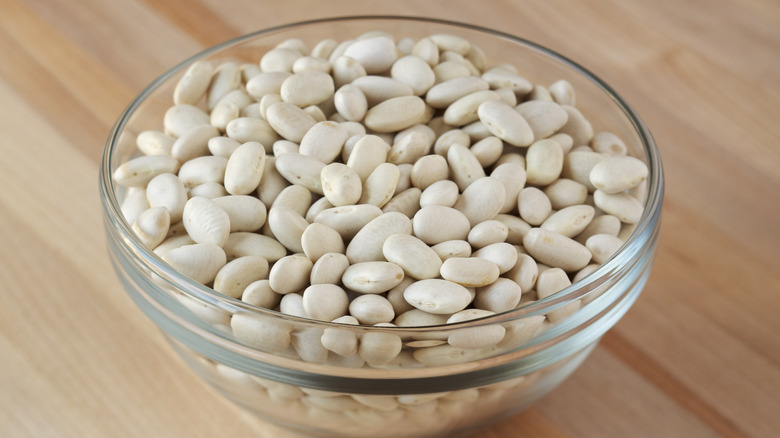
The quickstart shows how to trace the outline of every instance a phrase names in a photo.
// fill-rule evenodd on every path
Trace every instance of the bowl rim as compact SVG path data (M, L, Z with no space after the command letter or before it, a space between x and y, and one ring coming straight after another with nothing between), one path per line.
M162 272L171 284L194 299L215 306L249 312L309 325L345 327L341 324L290 315L270 309L258 307L220 293L179 273L143 244L124 218L116 193L111 168L114 149L127 123L144 101L167 81L196 61L242 43L281 31L308 26L365 20L386 21L406 21L427 23L482 33L521 44L563 64L588 80L610 98L624 114L638 137L647 159L649 174L647 180L648 191L642 215L632 232L617 252L587 276L551 296L528 303L511 310L467 321L439 325L408 327L381 327L382 331L399 332L447 331L478 324L491 324L538 314L544 314L555 308L580 298L603 283L602 279L610 273L618 271L630 258L627 249L653 240L658 231L664 194L664 178L660 154L649 128L630 105L609 85L593 73L569 58L537 43L508 33L473 24L435 18L397 15L348 15L293 22L254 31L219 43L191 55L167 70L146 86L126 107L111 128L103 150L99 171L99 186L104 215L108 223L120 234L125 245L130 246L133 253L143 255L143 262L158 272ZM375 326L348 326L360 330L378 329Z

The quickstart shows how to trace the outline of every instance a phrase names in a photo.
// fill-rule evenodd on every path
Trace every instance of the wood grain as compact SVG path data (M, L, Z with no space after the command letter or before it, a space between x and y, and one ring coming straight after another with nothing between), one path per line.
M474 437L768 437L780 435L780 194L780 5L776 0L613 1L425 1L257 2L253 0L135 1L72 0L0 0L0 209L0 240L2 247L0 302L0 437L147 437L286 436L283 431L255 420L215 394L176 358L157 330L122 293L106 256L97 191L97 164L107 133L119 113L146 84L182 59L223 40L272 25L329 16L383 13L434 17L469 22L525 37L565 54L603 78L631 103L653 131L664 162L667 184L661 239L653 274L640 299L576 373L557 390L526 411L476 433Z

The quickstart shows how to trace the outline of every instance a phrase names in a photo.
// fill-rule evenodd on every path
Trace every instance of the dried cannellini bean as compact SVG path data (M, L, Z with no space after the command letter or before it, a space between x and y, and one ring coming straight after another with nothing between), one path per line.
M305 71L303 72L294 74L285 79L281 85L279 93L283 101L297 106L302 108L311 105L316 105L321 103L332 97L335 90L335 86L332 78L328 73L320 71Z
M422 119L426 111L426 104L419 96L403 96L401 97L395 97L384 101L374 106L368 110L364 118L364 122L366 126L376 132L382 133L393 132L407 128L415 124Z
M590 181L595 188L605 193L612 194L618 193L635 187L647 178L648 174L648 169L645 163L636 158L629 156L617 155L605 159L596 164L591 170L589 177Z
M365 360L370 366L380 366L386 364L395 358L401 351L403 345L399 336L390 333L374 332L367 332L362 336L358 352L361 358Z
M578 235L589 225L595 214L595 209L589 205L575 205L566 207L551 214L540 226L540 228L556 232L570 238Z
M607 213L618 217L624 223L633 224L639 221L643 211L643 205L635 198L626 193L609 194L599 190L595 190L593 198L595 203L598 208Z
M346 292L338 285L330 284L319 284L308 286L303 293L303 304L306 314L311 318L326 321L330 321L343 316L347 313L348 307L348 300Z
M271 205L271 208L279 206L288 207L302 216L306 215L312 203L312 193L305 187L301 185L290 185L282 189L276 197Z
M472 298L471 294L465 287L453 282L441 279L424 279L416 282L408 286L404 292L404 299L416 308L429 313L438 314L451 314L463 310L471 302Z
M336 207L324 210L315 216L314 221L327 225L337 231L342 237L346 241L352 240L355 235L370 222L383 214L383 212L379 207L372 205L350 205L346 206Z
M579 270L588 264L591 259L591 253L586 247L571 239L561 234L551 231L538 228L532 228L525 236L523 240L524 247L535 259L549 266L560 268L568 272Z
M342 253L328 253L321 256L313 265L310 277L310 284L339 284L344 272L349 265L347 257Z
M177 138L194 128L204 125L209 125L210 121L209 115L199 108L189 104L177 104L168 109L165 114L163 122L164 126L164 132Z
M466 125L479 119L478 109L481 104L486 101L493 100L497 101L500 100L500 95L494 91L490 90L483 90L471 93L460 98L448 106L444 113L443 118L444 122L450 125L457 126Z
M345 84L336 91L334 97L334 104L336 109L340 115L349 121L359 121L363 119L368 109L368 104L366 96L360 88L353 84Z
M454 347L468 349L476 349L483 348L495 345L502 341L507 330L502 326L495 323L490 325L481 325L459 329L450 332L448 339L448 343ZM447 321L448 324L456 323L490 316L496 314L492 311L483 309L467 309L452 315Z
M256 306L270 309L276 307L280 302L282 295L276 293L270 286L269 280L265 279L261 279L251 283L245 287L241 295L241 300L246 303Z
M447 207L452 207L458 199L459 191L457 184L450 180L442 180L434 183L427 187L421 194L419 201L419 207L425 207L435 205Z
M286 294L303 291L307 287L313 264L309 258L299 255L289 255L281 258L272 265L268 277L270 287L277 293L282 294Z
M582 244L585 244L586 240L590 237L597 234L608 234L613 236L617 236L621 229L621 220L615 216L608 214L604 214L594 217L593 219L583 231L576 236L575 240Z
M421 157L429 153L431 146L425 134L418 132L412 132L399 139L396 139L389 152L387 158L388 162L395 164L413 164Z
M230 222L230 232L243 231L248 232L255 231L261 228L266 221L267 213L265 205L257 198L253 196L243 195L238 195L234 196L222 196L210 199L216 204L222 208L228 215Z
M129 187L143 187L147 185L150 180L159 175L165 173L175 173L179 168L179 162L175 159L169 156L163 155L153 155L151 156L142 156L129 160L118 167L114 172L112 176L117 183Z
M350 166L340 163L332 163L323 167L320 173L321 184L323 193L328 202L335 206L341 206L357 204L361 198L363 187L359 176Z
M465 240L470 229L469 218L455 208L434 205L421 208L414 216L412 224L415 236L427 244L432 245L451 240Z
M466 189L472 183L478 179L486 176L483 168L475 156L465 145L455 143L451 145L447 150L447 159L452 179L458 186L461 191Z
M152 207L141 213L132 225L132 229L136 234L145 246L152 249L156 247L164 240L167 235L171 221L169 211L163 207Z
M552 208L558 210L571 206L585 203L588 196L588 189L582 184L570 179L564 178L560 178L545 187L543 191L550 201Z
M215 156L228 158L241 144L241 143L234 139L224 136L217 136L208 140L207 146L211 155Z
M437 84L430 88L426 94L426 102L431 106L435 108L445 108L457 100L467 95L475 92L488 90L490 86L487 82L478 77L472 76L464 76L451 79Z
M183 210L188 198L186 189L181 181L176 175L169 173L163 173L150 180L145 191L149 207L163 207L168 210L170 222L175 223L181 220Z
M400 176L400 172L397 166L391 163L382 163L374 169L371 173L365 180L359 200L359 204L367 204L376 205L381 208L393 197Z
M539 270L538 265L534 259L527 254L519 253L517 255L517 261L514 267L507 272L504 276L510 279L519 285L522 291L531 291L534 287L538 278Z
M579 110L573 106L562 104L561 107L567 112L568 116L566 124L560 128L559 132L567 134L572 137L575 146L588 144L592 138L594 134L592 126L589 121L585 118Z
M505 191L505 200L499 212L506 213L516 210L519 193L524 188L526 181L526 172L524 167L515 163L505 163L495 167L489 176L500 181L504 185Z
M344 52L344 56L354 59L362 65L368 74L377 74L382 73L390 69L397 57L395 44L393 40L383 36L359 40L354 42L347 47Z
M477 140L470 148L471 151L483 167L489 167L495 164L500 157L503 151L503 141L497 137L490 135L489 131L486 130L486 134ZM475 138L473 134L466 131L466 127L464 127L464 131L474 140ZM475 122L481 124L481 122Z
M402 57L395 61L392 66L390 72L392 78L409 86L412 88L414 95L420 96L426 93L434 84L435 80L435 76L429 64L424 60L417 56L412 55Z
M323 332L321 339L323 347L343 357L350 356L358 352L358 339L356 334L346 329L332 328L326 328ZM353 325L358 325L359 321L354 317L349 315L345 315L335 319L331 322Z
M383 244L388 237L394 234L411 234L412 230L412 221L406 216L397 212L385 213L369 222L353 237L346 250L346 254L350 262L354 263L372 261L381 261L384 257L382 251Z
M530 126L523 116L507 103L500 100L486 100L479 105L477 112L479 119L493 135L514 146L522 147L530 145L534 140L534 134Z
M608 155L615 156L625 155L629 152L627 147L621 138L614 134L609 132L599 132L594 135L589 144L595 152L603 153Z
M175 138L161 131L148 130L140 133L136 139L136 144L139 150L145 155L170 155L172 146L175 141Z
M411 181L414 186L421 190L425 189L433 183L446 179L449 174L449 166L445 157L438 155L426 155L417 160L413 166L411 176Z
M563 152L559 144L553 140L545 139L534 142L528 149L526 155L526 180L528 184L539 186L545 186L556 180L560 175L563 168L564 156Z
M495 282L477 289L477 293L474 300L475 307L497 313L508 311L516 308L520 301L522 293L521 287L516 282L506 278L498 278Z
M212 282L218 272L226 264L226 258L225 251L217 245L209 243L197 243L189 245L185 245L175 248L169 250L162 255L163 260L180 273L202 284L208 284Z
M245 289L252 283L266 278L269 272L269 267L268 262L263 256L247 256L237 258L225 264L217 273L214 280L213 289L230 297L237 298L241 297Z
M470 257L472 254L472 249L470 244L464 240L448 240L432 246L431 249L435 251L442 261L445 261L450 258L455 257Z
M411 219L420 209L420 202L421 192L418 188L411 187L394 196L383 206L382 210L384 213L393 212L398 212L403 214Z
M475 225L469 232L467 236L467 240L473 248L478 249L496 243L504 242L508 236L508 227L503 223L497 220L486 220Z
M230 221L229 217L225 211L215 203L209 199L201 197L193 197L188 200L183 208L182 221L189 235L195 242L203 244L213 244L222 247L227 240L230 233Z
M214 68L210 62L204 60L200 60L193 63L186 71L177 83L173 93L173 101L177 104L188 104L195 105L200 101L207 91Z
M536 139L540 139L547 138L559 131L566 123L568 119L568 114L558 103L549 101L539 100L529 100L518 105L516 109L528 123Z
M522 219L514 215L506 214L499 214L494 218L507 226L508 232L506 243L521 245L523 236L531 229L531 225L526 222Z
M225 189L232 195L245 195L255 192L261 180L265 166L266 153L262 144L254 141L250 141L239 146L231 155L226 166L224 182Z
M341 150L348 137L348 133L346 129L339 124L325 121L317 123L309 129L300 142L299 152L304 155L310 156L324 163L330 163L341 154Z
M442 278L467 287L481 287L493 283L498 277L500 273L497 265L489 260L475 257L464 258L458 257L452 257L443 262L440 271Z
M209 110L212 110L220 99L230 92L238 88L241 83L241 72L238 64L234 62L225 62L216 68L211 78L207 93L207 105Z
M265 113L267 122L273 129L277 133L283 138L292 141L300 143L303 137L308 130L318 122L313 117L298 106L284 102L279 102L269 106Z
M134 190L128 190L128 191L120 206L122 214L128 224L134 223L138 216L145 211L150 208L145 189L138 189Z
M382 138L375 135L366 135L358 140L355 144L345 164L356 171L361 181L365 181L368 176L381 164L386 162L389 146Z
M285 80L293 75L289 72L285 71L270 71L268 72L263 72L251 78L246 84L246 90L250 95L256 99L260 99L267 95L274 94L279 95L281 91L281 87Z
M301 236L301 244L303 251L311 260L316 262L322 256L329 253L344 253L345 249L345 245L339 233L326 225L319 223L311 223L306 227Z
M383 244L383 254L387 261L391 262L402 268L405 274L415 279L419 280L438 277L442 262L437 253L424 242L415 236L404 234L396 234L388 237Z
M322 195L323 193L321 177L321 173L326 165L320 161L299 153L288 153L275 158L275 166L279 173L291 184L302 185L314 193Z
M260 315L245 313L238 313L232 316L230 323L233 333L239 341L262 351L273 352L280 352L285 350L289 347L291 339L290 335L294 327L292 322L281 319Z
M531 225L540 225L552 212L552 207L549 198L539 189L535 187L527 187L522 190L518 196L518 208L520 216L524 221Z
M276 238L283 246L294 253L303 253L301 241L302 234L309 224L304 217L297 212L289 208L282 206L274 206L269 210L267 219L268 225Z
M504 204L506 191L502 182L495 178L489 177L485 177L476 180L464 190L460 197L453 207L463 213L468 219L472 226L485 220L493 219L500 211Z
M566 79L560 79L549 86L548 90L554 101L562 105L567 105L574 106L576 103L576 96L572 85Z
M616 253L623 244L623 242L619 237L609 234L595 234L586 240L585 245L591 252L593 256L593 262L600 264L604 263L615 253Z
M372 325L382 323L389 323L396 317L392 305L384 296L373 294L359 295L349 303L349 314L357 319L361 324Z
M493 68L482 74L481 78L487 82L492 89L506 88L512 90L516 95L523 96L529 93L532 89L533 85L526 79L522 77L515 72L500 68Z
M274 239L261 234L249 232L232 232L223 247L229 261L241 256L258 255L262 256L272 263L285 256L287 251L283 245Z

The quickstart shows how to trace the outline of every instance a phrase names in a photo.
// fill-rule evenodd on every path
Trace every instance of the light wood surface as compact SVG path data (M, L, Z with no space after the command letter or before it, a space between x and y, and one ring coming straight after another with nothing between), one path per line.
M530 409L478 433L475 437L780 437L780 69L780 4L776 0L650 1L381 1L129 0L0 0L0 249L0 437L279 437L281 431L248 417L208 388L177 359L154 327L122 292L106 256L97 188L97 164L109 128L126 105L150 81L177 62L214 43L271 25L327 16L385 13L437 17L492 27L536 41L573 58L607 81L632 104L653 131L664 160L667 184L662 231L654 272L640 299L570 380Z

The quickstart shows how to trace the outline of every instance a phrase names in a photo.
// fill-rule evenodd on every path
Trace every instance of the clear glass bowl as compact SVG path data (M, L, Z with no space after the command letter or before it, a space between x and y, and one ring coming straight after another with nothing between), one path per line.
M260 31L217 45L182 62L148 86L128 107L109 134L100 169L100 187L109 254L123 287L141 310L158 326L184 361L221 394L260 418L310 436L355 437L402 437L455 436L520 411L552 390L578 367L606 332L627 312L645 285L651 269L660 224L663 178L659 155L648 128L616 92L591 73L562 56L521 38L466 24L407 17L348 17L293 24ZM288 38L299 38L312 47L325 37L342 41L374 30L416 39L440 32L462 36L481 48L491 62L514 64L531 83L549 84L558 79L567 79L577 92L577 106L598 131L610 131L620 136L633 154L649 166L644 214L621 249L590 275L548 298L523 303L516 310L462 323L418 328L385 328L342 325L289 316L226 297L176 272L142 244L123 217L120 206L126 191L111 180L112 173L120 164L138 154L134 139L145 129L161 129L163 115L169 107L174 86L188 66L197 60L257 62L262 54ZM378 340L402 345L401 353L387 364L369 366L356 354L345 358L323 349L319 341L325 330L336 330L367 345ZM261 333L290 335L282 351L259 338L258 342L240 341L230 328L234 314L249 320ZM498 328L506 333L499 344L461 350L447 343L451 335L477 334ZM579 310L552 323L547 315L575 303Z

